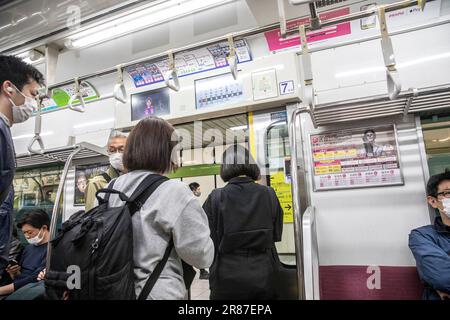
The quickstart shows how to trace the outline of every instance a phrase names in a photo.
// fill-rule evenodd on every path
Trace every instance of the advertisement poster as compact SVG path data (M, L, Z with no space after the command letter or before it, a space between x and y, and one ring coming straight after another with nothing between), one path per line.
M322 133L310 136L312 156L314 191L326 190L394 185L400 185L404 184L400 164L398 148L394 125L379 127L354 129Z
M228 66L228 62L226 57L230 52L228 42L221 42L213 45L187 52L179 53L175 54L175 66L179 77L216 69ZM126 71L133 80L136 88L164 81L164 76L169 70L168 58L155 62L142 63L128 67ZM237 40L235 44L238 63L249 62L252 58L249 46L245 40Z
M84 206L85 202L85 195L86 189L88 182L88 180L95 176L104 172L109 168L109 164L105 164L101 165L95 164L97 165L81 166L77 166L75 172L75 176L76 178L75 183L74 202L74 206Z
M351 22L345 22L340 24L328 27L315 31L307 32L307 39L308 43L324 40L341 36L351 34ZM275 30L266 32L265 37L270 51L276 51L292 47L300 46L300 38L298 34L284 39L281 37L280 28ZM348 7L332 11L326 12L319 14L320 20L326 20L349 14L351 9ZM298 27L303 24L309 24L309 18L304 18L287 22L287 29L293 29Z
M170 113L170 103L169 88L165 87L160 89L139 93L131 95L131 121L134 121L142 119L148 116L157 116L166 115Z
M63 108L67 106L71 96L75 93L75 85L62 86L63 87L52 90L52 99L45 99L43 102L43 107L40 113L44 113ZM99 98L99 94L93 85L88 82L82 81L80 84L81 91L83 94L84 101L87 101ZM78 100L75 100L74 105L80 104Z
M236 104L244 100L243 89L243 84L241 79L234 80L233 76L229 73L221 75L202 79L195 81L196 105L197 110L210 107L227 106Z

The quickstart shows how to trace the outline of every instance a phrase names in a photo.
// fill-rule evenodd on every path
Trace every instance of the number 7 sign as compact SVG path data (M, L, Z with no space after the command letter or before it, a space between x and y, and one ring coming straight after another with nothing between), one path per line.
M279 84L280 94L283 95L290 94L294 93L294 81L292 80L288 81L280 82Z

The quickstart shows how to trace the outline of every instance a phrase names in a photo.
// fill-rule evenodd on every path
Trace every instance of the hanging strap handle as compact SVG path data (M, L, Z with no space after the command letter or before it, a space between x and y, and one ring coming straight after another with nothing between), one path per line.
M165 78L165 82L166 86L173 90L177 92L179 91L180 87L179 81L175 66L174 55L172 50L168 50L168 62L169 70L166 74ZM171 83L170 78L174 79Z
M300 25L299 30L301 45L302 52L301 57L301 63L303 70L304 85L303 88L303 101L312 111L315 109L314 96L313 77L312 68L311 55L309 51L307 40L305 25Z
M124 104L127 103L127 94L124 83L123 76L123 69L122 65L118 65L117 68L117 82L114 88L114 98L118 101Z
M399 74L396 68L396 62L391 39L388 32L384 6L380 6L378 9L378 16L380 24L381 38L381 43L386 70L386 74L388 91L389 99L393 100L396 99L401 90L401 83L400 79Z
M236 50L234 41L233 36L234 35L230 34L228 36L228 43L230 51L228 57L227 55L227 60L230 67L231 73L234 79L235 80L236 80L238 75L237 64Z
M35 118L35 125L34 136L29 143L27 148L30 154L43 154L44 152L44 144L41 135L42 118L41 113L42 105L41 107L42 101L43 100L40 100ZM33 146L37 141L40 149L33 149Z
M70 109L79 112L85 112L85 103L83 97L83 96L80 85L79 79L77 76L74 80L75 88L75 93L71 96L69 100L68 105ZM73 104L75 100L79 99L79 105L75 106Z

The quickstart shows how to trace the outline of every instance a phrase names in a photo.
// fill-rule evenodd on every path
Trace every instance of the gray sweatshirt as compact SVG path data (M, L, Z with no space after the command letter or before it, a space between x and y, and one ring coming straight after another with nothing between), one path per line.
M184 299L186 294L181 259L198 269L207 268L212 264L214 256L214 247L210 235L207 217L200 204L185 183L173 179L165 182L150 196L141 209L132 217L134 244L134 266L136 295L139 295L146 281L158 263L162 258L172 236L174 241L174 248L159 278L147 299L154 300L167 300ZM121 176L115 181L114 188L130 196L137 187L150 172L148 171L137 170ZM123 203L117 195L111 195L108 205L119 206Z

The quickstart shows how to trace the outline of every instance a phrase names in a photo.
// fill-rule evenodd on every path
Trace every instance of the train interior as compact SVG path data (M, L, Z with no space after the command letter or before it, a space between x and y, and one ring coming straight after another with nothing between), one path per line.
M309 47L300 46L301 30L296 27L311 17L309 4L293 5L293 1L284 1L285 15L280 17L279 0L198 1L67 1L60 7L39 1L0 1L0 51L18 55L24 53L32 64L45 74L52 96L31 120L11 127L17 158L17 172L14 180L16 221L31 207L40 206L52 215L52 223L58 226L76 212L84 209L84 191L87 180L109 166L105 145L112 130L128 132L144 117L145 102L150 96L157 106L155 114L171 122L180 137L180 168L168 177L187 183L198 182L201 187L200 203L204 202L212 190L225 186L219 172L223 153L228 146L239 144L249 149L263 172L259 183L273 187L284 211L283 239L276 246L286 272L280 277L279 289L285 299L327 300L332 299L420 299L423 288L416 270L415 260L408 247L408 235L412 229L432 223L435 214L426 203L425 185L429 177L450 168L450 23L450 0L427 1L423 9L414 1L397 9L335 24L306 33ZM383 5L396 6L396 1L316 0L316 9L323 22ZM369 128L388 151L381 161L348 164L347 171L335 160L340 156L350 159L365 148L361 138ZM380 39L391 40L397 68L392 80L383 59L388 50ZM208 299L208 283L197 279L191 291L191 299ZM147 25L144 18L159 12L160 17L177 8L184 12ZM66 26L70 5L81 17L77 27ZM228 49L236 52L235 70L225 58ZM280 28L288 26L297 33L280 38ZM116 27L133 21L135 28L126 32ZM387 36L379 29L383 16L389 30ZM167 81L159 70L173 72ZM402 85L396 93L390 85ZM109 35L107 27L118 29Z

